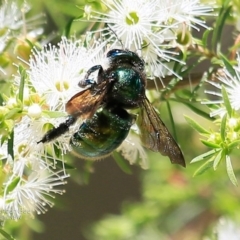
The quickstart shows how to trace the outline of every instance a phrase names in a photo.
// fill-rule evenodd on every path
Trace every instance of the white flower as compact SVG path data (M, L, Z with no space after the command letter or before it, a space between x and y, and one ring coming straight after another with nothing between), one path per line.
M139 163L140 165L143 169L147 169L148 167L148 160L147 155L144 149L141 144L141 142L138 135L137 137L137 135L130 132L128 135L128 136L118 148L117 151L121 152L121 153L125 159L126 159L131 163L129 164L134 164L140 159L141 159Z
M57 157L53 153L53 157L49 157L50 149L45 152L43 144L37 144L37 140L41 140L39 133L42 126L42 119L31 119L27 116L25 116L14 126L14 140L13 144L14 162L9 154L8 156L8 147L5 142L1 147L1 159L8 159L3 169L5 174L2 180L5 182L3 186L4 186L2 199L3 203L0 207L1 217L3 219L19 219L24 214L29 214L33 216L36 213L44 212L47 210L46 205L52 206L52 203L49 197L54 197L54 194L62 194L64 190L55 189L56 186L62 185L66 182L62 180L69 176L65 173L64 164L63 162L63 170L59 172L54 172Z
M164 48L168 46L168 44L167 43L164 47L163 38L161 41L162 36L161 38L161 34L155 34L160 36L158 37L160 38L151 38L154 43L154 44L149 41L148 39L144 39L144 45L140 53L146 64L145 66L147 75L151 77L153 76L160 77L164 77L168 75L174 75L180 78L182 78L176 74L171 66L173 65L175 60L176 61L181 62L181 64L185 65L185 63L176 59L174 56L178 55L177 54L171 51ZM169 42L172 38L168 38ZM164 85L162 81L163 87Z
M104 14L92 11L94 13L99 15L92 15L92 19L106 23L109 28L102 29L107 33L103 33L103 36L107 35L107 39L111 44L111 48L115 48L119 45L121 40L124 48L134 51L137 51L146 63L147 70L150 76L156 76L155 73L159 77L164 77L162 69L166 68L174 74L176 74L169 69L166 63L172 60L176 60L174 57L175 53L168 48L172 47L167 43L176 38L172 35L168 35L164 34L168 26L164 26L157 23L160 16L164 16L165 12L164 9L160 15L158 7L159 0L139 1L134 0L132 1L123 0L123 1L114 0L111 2L103 1L104 4L110 9L108 13Z
M29 65L30 69L29 71L30 81L38 93L45 97L46 101L49 106L50 110L55 111L64 111L67 100L73 96L77 92L81 90L78 86L78 82L84 77L83 73L88 66L89 66L90 58L86 49L82 45L81 41L77 41L67 40L64 36L59 44L59 48L49 45L45 47L40 51L35 50L31 56Z
M14 30L18 29L23 25L22 12L21 10L16 3L16 2L6 0L2 5L0 8L0 29L9 29Z
M203 101L202 104L214 104L219 107L218 108L218 109L211 112L210 115L212 117L218 115L222 116L227 112L226 107L222 104L224 103L221 92L222 86L224 86L227 92L230 103L232 108L237 112L240 108L240 58L238 54L237 63L238 61L238 66L233 67L235 71L236 75L234 76L225 68L221 74L219 74L218 79L221 83L217 83L212 81L207 81L208 83L217 88L218 91L211 91L207 90L204 92L213 96L217 97L217 99L215 100Z
M16 175L22 176L24 169L27 165L36 165L36 162L40 169L44 160L41 159L41 155L44 151L44 147L37 143L37 141L42 136L37 135L42 132L40 131L41 127L41 122L37 121L32 121L25 115L19 122L15 124L14 131L14 137L13 148L14 156L13 169L13 173ZM5 143L1 146L2 150L1 159L6 159L8 156L8 150L7 143Z
M87 70L93 66L93 60L102 50L105 43L100 43L96 42L91 46L88 49L84 47L82 41L73 39L69 40L64 37L58 45L58 48L49 44L40 51L34 50L29 62L29 70L30 82L38 93L43 97L45 97L50 110L53 111L65 111L65 104L74 94L83 90L78 85L79 81L83 79Z
M97 21L101 21L109 25L112 29L108 30L111 35L111 38L116 37L122 40L126 48L133 50L141 49L143 42L144 36L150 40L154 35L151 30L152 27L159 27L153 22L157 21L156 7L157 9L157 0L153 0L145 1L142 0L138 1L134 0L132 1L124 0L122 1L114 0L109 4L106 0L101 1L111 10L105 14L100 14L104 17L97 16L93 16L93 19L96 19ZM119 40L115 40L116 43ZM114 36L113 31L116 36Z
M221 218L219 221L219 222L216 229L217 239L220 240L239 240L240 238L240 227L239 223L238 226L236 223L229 219Z
M165 77L164 73L166 70L172 74L180 78L167 64L171 61L177 61L183 64L175 56L178 54L171 50L176 47L175 38L176 40L176 33L179 28L179 24L183 24L192 27L197 28L196 25L207 27L203 20L198 19L199 16L205 16L210 15L211 7L203 5L201 5L199 1L181 0L179 1L175 0L171 1L161 0L150 0L146 1L142 0L134 0L130 1L126 0L114 0L110 1L102 0L109 10L108 12L102 13L92 10L91 13L94 20L106 23L108 28L100 30L103 37L107 36L107 40L112 43L112 48L119 44L120 40L122 41L123 47L132 51L138 51L140 56L145 60L149 76Z
M172 1L166 0L159 0L158 8L162 10L163 8L165 11L165 18L163 22L162 18L162 14L160 17L161 21L157 21L162 24L164 23L169 24L170 21L172 25L172 27L177 28L179 24L184 24L191 28L193 28L199 31L200 30L198 26L206 28L208 28L208 26L206 25L204 20L199 19L199 17L205 16L209 16L213 15L212 13L213 9L212 7L207 5L201 4L200 0L170 0Z
M14 139L13 146L14 160L12 164L12 171L14 175L22 177L26 169L30 169L36 171L42 169L44 164L48 163L49 167L54 167L58 161L63 161L63 157L65 153L69 150L69 135L60 138L60 140L56 143L52 143L50 146L46 146L43 144L39 144L36 142L40 141L43 136L43 128L46 123L49 123L49 118L42 117L37 119L33 118L29 118L28 116L24 116L21 120L15 124L14 129ZM8 147L6 141L1 147L1 152L0 159L8 159ZM54 152L54 144L55 144L61 149L61 153L57 156ZM57 120L55 120L55 124L57 124L64 119L60 118ZM52 156L48 155L52 152ZM64 168L64 162L63 165Z
M6 217L16 220L20 218L22 214L29 214L32 216L36 213L38 214L46 212L48 206L52 207L54 205L49 198L53 198L55 194L61 194L65 192L54 187L67 183L63 180L68 176L61 173L53 173L49 171L48 166L42 169L34 172L29 176L27 180L23 179L19 180L16 185L14 189L7 194L5 192L4 199L4 203L1 210L3 212L7 215ZM11 184L10 180L9 184ZM7 184L6 189L8 185Z
M16 3L16 1L9 0L5 0L0 7L0 29L1 31L6 30L10 30L14 31L19 30L23 30L20 28L24 27L24 31L27 30L33 29L38 25L42 23L41 16L42 15L37 15L29 19L25 19L25 15L30 9L30 5L25 2L21 5Z
M42 15L36 15L32 18L28 18L24 15L30 10L30 6L24 1L21 5L19 1L7 0L2 0L0 8L0 52L1 56L0 71L0 77L3 79L7 79L9 80L16 71L16 64L18 64L18 58L20 54L22 58L23 57L28 59L28 52L27 48L31 49L30 48L29 42L26 41L26 39L34 44L36 40L37 34L39 31L39 25L43 23ZM35 37L33 39L33 33L35 33Z

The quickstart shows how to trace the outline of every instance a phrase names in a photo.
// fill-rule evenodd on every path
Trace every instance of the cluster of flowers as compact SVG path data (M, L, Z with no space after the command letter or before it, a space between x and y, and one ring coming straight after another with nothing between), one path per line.
M231 156L234 151L235 150L239 149L240 137L239 128L240 130L240 114L239 116L240 102L239 92L240 90L240 60L239 55L236 60L237 65L233 66L228 62L224 68L218 70L216 81L210 80L205 81L212 86L212 90L205 90L205 92L209 97L209 99L203 100L201 103L210 107L210 117L212 117L214 125L208 130L190 118L186 118L190 125L204 137L201 141L211 150L196 157L191 161L192 163L202 161L203 163L200 168L196 170L195 175L201 174L206 169L212 167L215 171L221 162L225 162L227 171L229 178L234 185L238 184L232 167Z
M168 1L161 0L119 1L115 0L111 2L101 1L108 8L108 12L100 13L86 6L85 11L90 20L99 21L107 24L106 28L99 30L104 40L107 37L108 41L96 41L91 38L91 44L76 38L68 39L63 37L57 46L39 44L39 48L32 50L30 59L20 55L20 59L26 70L18 66L18 73L12 78L4 64L0 61L3 80L14 83L6 93L1 92L4 100L0 112L0 131L1 149L0 153L1 165L1 186L3 190L0 195L0 220L11 218L18 219L24 211L32 214L46 211L46 205L53 206L50 197L64 192L54 187L64 184L68 176L64 167L64 155L69 149L69 137L76 126L67 134L59 138L55 142L47 144L37 143L41 138L46 130L53 126L58 126L64 119L65 104L70 97L81 90L77 85L91 66L101 63L107 49L116 47L122 42L122 47L138 52L145 60L149 75L161 77L165 75L166 70L171 74L175 74L168 62L175 61L176 52L170 50L178 45L180 41L188 35L192 28L207 27L198 17L210 15L213 7L202 5L196 0L192 1L188 0ZM34 26L31 21L27 24L20 9L27 9L6 1L0 8L1 24L0 28L5 30L0 39L0 45L1 57L10 48L8 43L10 36L17 39L29 39L29 33L34 33L36 38L36 31L29 32L27 26ZM118 150L133 164L140 154L142 168L147 168L146 155L136 136L131 134ZM26 54L29 45L23 47ZM24 38L20 30L25 29ZM60 169L58 162L63 161ZM90 32L87 36L93 36Z
M178 60L178 51L172 49L187 47L192 44L191 31L194 29L199 31L201 27L208 28L203 19L202 21L199 17L212 15L213 8L209 5L202 5L199 0L192 0L168 1L164 0L132 1L123 0L121 1L115 0L109 1L103 0L102 2L109 11L105 13L99 12L92 9L88 6L85 7L85 15L91 20L106 23L106 28L99 29L103 37L107 37L114 47L120 44L119 39L122 43L122 46L127 49L138 52L146 63L146 69L149 76L163 77L166 75L175 75L179 77L173 70L173 63L177 61L184 65L184 62Z

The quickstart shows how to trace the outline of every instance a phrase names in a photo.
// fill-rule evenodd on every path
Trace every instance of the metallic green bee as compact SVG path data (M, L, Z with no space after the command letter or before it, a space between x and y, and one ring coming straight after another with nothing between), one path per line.
M185 161L182 153L179 147L147 98L145 94L146 84L146 76L144 71L145 63L136 53L127 50L113 49L106 54L110 65L105 69L100 65L93 66L89 69L85 77L78 85L83 86L90 85L90 87L74 95L66 104L66 110L69 115L68 119L58 127L47 132L40 142L44 143L53 140L69 130L70 125L76 122L79 117L85 121L80 126L78 131L71 137L70 144L75 152L82 158L93 159L101 158L108 155L122 143L126 137L132 125L135 121L135 116L129 113L125 110L136 108L140 109L136 122L139 128L143 146L153 151L158 152L169 157L172 163L181 165L185 167ZM90 76L94 71L98 71L97 82L93 81Z

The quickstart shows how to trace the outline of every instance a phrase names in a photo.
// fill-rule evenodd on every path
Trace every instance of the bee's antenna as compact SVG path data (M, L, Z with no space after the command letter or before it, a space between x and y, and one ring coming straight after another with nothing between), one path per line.
M110 25L108 25L108 27L115 36L116 38L120 43L122 47L123 50L124 48L124 46L122 40L117 36L116 32L112 29Z

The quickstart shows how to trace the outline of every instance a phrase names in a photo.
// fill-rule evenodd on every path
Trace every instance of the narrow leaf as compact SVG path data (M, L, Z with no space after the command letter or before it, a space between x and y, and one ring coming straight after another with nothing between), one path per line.
M213 160L212 158L210 159L202 165L195 171L193 175L194 177L202 174L206 171L213 166Z
M220 148L220 146L218 144L207 141L202 139L201 142L205 145L210 148Z
M226 165L227 173L231 182L234 183L232 184L236 186L238 185L237 180L234 173L232 166L231 160L229 155L226 155Z
M48 117L53 118L65 117L67 115L63 112L57 111L52 111L44 110L43 113L43 115Z
M211 133L196 122L196 121L191 118L187 116L183 116L185 117L185 119L189 125L197 131L202 134L209 134Z
M223 152L221 151L219 151L219 152L214 160L213 165L213 169L216 170L222 158L222 156Z
M230 62L228 58L227 58L222 54L220 54L220 57L224 64L224 65L229 73L233 76L236 76L236 72L234 68L233 69L233 64Z
M223 84L221 90L222 91L222 95L224 103L224 105L227 111L229 116L231 117L232 113L232 109L230 101L228 97L227 91L226 90Z
M206 73L204 73L201 78L197 85L193 88L191 92L192 92L191 100L192 99L196 98L197 94L198 96L198 91L200 88L201 90L204 83L205 83L207 78L208 78L208 74ZM204 60L205 60L205 57L200 57L200 59L198 59L199 64L200 63Z
M188 107L194 112L199 115L209 120L213 121L215 119L212 117L210 117L209 113L207 113L202 110L198 108L193 105L191 105L193 104L188 102L190 101L182 101L177 99L175 100L184 104Z
M222 141L225 141L226 131L226 127L227 115L226 113L222 119L221 124L221 137Z
M8 139L7 149L8 147L8 153L12 158L14 161L14 132L13 129Z
M129 166L121 155L116 151L115 150L112 154L114 159L117 164L122 170L124 172L128 174L132 174L132 172L130 168L129 167Z
M236 140L232 142L228 145L229 150L230 150L239 146L240 144L240 140Z
M20 81L19 92L18 97L21 102L23 101L23 97L24 89L25 81L27 74L26 76L26 71L20 64L19 68L19 72L21 76Z
M8 193L12 191L13 191L20 181L20 177L19 176L13 179L13 180L7 187L6 193Z
M77 19L74 17L72 17L68 22L66 26L62 35L67 37L68 39L70 36L71 28L74 21L75 20ZM83 15L79 16L79 18L83 17L81 16Z
M208 43L208 38L209 40L208 36L209 38L209 33L213 31L212 29L209 29L205 30L203 34L202 41L204 47L207 47Z
M11 109L5 116L5 119L14 119L14 117L18 116L21 112L22 114L22 109L20 108L15 108Z
M6 240L15 240L15 238L14 238L9 234L6 232L1 228L0 229L0 233L5 239Z
M54 159L54 160L50 158L49 157L49 161L52 162L53 166L57 167L59 169L63 169L63 168L67 169L68 170L73 170L77 168L75 167L74 166L70 164L65 162L63 163L61 160ZM64 167L63 166L64 163Z
M214 28L212 38L212 48L216 53L218 50L219 44L221 41L221 37L223 29L223 28L225 25L226 19L230 16L230 12L232 7L227 5L231 2L229 0L225 0L224 3L224 4L219 13L217 18L216 19L215 27Z
M177 137L176 130L173 117L170 104L169 105L169 101L166 101L167 105L167 107L170 119L170 122L172 126L173 134L174 139L177 141Z
M198 156L193 159L192 160L190 163L194 163L199 161L208 159L209 158L213 156L211 155L213 155L217 152L219 151L217 151L214 149L215 150L211 150L205 153Z
M90 177L92 173L94 170L93 166L94 162L95 161L85 161L84 168L84 169L81 175L82 175L83 179L82 179L84 184L88 184L90 180Z

